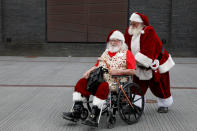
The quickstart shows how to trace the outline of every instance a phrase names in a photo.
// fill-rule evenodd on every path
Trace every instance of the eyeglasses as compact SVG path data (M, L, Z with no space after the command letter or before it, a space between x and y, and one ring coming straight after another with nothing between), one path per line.
M112 39L108 41L112 42L120 42L122 40L114 39Z
M140 23L139 22L131 21L129 24L135 27L139 25Z

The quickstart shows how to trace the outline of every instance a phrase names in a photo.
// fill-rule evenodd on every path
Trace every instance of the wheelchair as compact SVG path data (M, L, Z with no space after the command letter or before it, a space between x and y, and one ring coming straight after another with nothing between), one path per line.
M116 87L115 89L117 90L110 91L107 99L105 103L106 104L103 104L99 115L97 128L98 127L100 120L101 116L106 113L107 115L107 128L112 128L115 126L116 122L116 116L117 112L122 120L126 123L130 125L131 124L138 122L143 113L144 109L144 96L141 89L136 83L132 82L132 76L126 75L116 75L111 77L117 78L116 79L117 81L112 85ZM91 107L92 101L89 96L85 102L87 106L88 107L83 109L81 116L82 120L85 120L88 116L89 112L91 112ZM125 82L120 82L120 79L118 79L122 77L127 77L129 81Z

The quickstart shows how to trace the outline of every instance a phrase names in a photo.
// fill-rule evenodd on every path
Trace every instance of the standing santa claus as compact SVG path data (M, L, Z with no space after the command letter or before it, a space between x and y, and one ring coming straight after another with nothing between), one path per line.
M129 20L130 20L130 26L126 29L125 34L125 41L135 58L137 66L135 74L133 81L138 84L142 88L144 95L149 87L151 91L157 98L158 106L158 112L161 113L167 113L168 111L168 107L172 105L173 101L173 99L170 90L170 82L169 71L175 64L170 55L165 49L162 49L162 42L161 42L152 26L149 25L149 23L148 19L145 15L136 12L132 14Z

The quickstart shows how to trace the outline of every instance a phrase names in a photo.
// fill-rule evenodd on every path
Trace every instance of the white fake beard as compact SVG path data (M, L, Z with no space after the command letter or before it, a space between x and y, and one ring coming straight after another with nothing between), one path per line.
M143 25L139 25L137 28L133 28L132 24L131 26L130 24L128 32L130 35L136 36L140 34L143 28Z
M108 51L110 51L112 53L118 52L121 48L121 46L113 46L108 43L107 46Z
M108 43L107 44L107 48L106 49L112 53L117 52L121 49L126 50L128 49L128 46L124 43L120 46L118 47L117 45L116 47L112 46Z

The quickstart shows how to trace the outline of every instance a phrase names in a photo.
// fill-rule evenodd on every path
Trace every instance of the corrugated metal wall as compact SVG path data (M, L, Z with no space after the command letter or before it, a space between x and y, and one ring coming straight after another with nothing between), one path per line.
M74 0L76 1L70 0L63 1L61 0L47 0L47 26L48 42L105 42L106 37L109 32L110 31L115 28L124 31L127 25L128 11L128 0Z
M172 7L171 2L172 0L159 1L157 0L129 0L130 4L129 5L129 14L133 14L132 13L137 11L144 14L148 17L149 21L149 22L154 28L157 34L161 40L166 44L163 45L169 46L170 44L171 26L171 5ZM142 4L139 4L140 3Z
M127 25L128 20L127 15L132 13L136 11L146 14L150 20L150 24L154 27L161 40L163 39L167 41L165 45L171 53L175 56L197 56L197 23L197 0L167 0L163 1L153 0L133 0L123 1L113 0L115 1L107 0L84 0L86 4L86 11L87 17L80 17L61 18L69 23L71 21L75 24L86 24L86 33L84 33L84 40L87 42L95 40L96 41L100 40L105 41L107 33L114 28L118 28L124 31L125 22L124 21L125 19ZM62 3L62 1L70 1L68 0L49 0L33 0L0 0L1 4L1 18L0 23L1 25L0 38L2 42L0 44L1 49L1 53L6 52L3 54L9 55L6 50L3 46L11 45L14 43L18 43L26 46L31 43L36 45L41 43L41 46L45 45L47 49L49 47L48 41L52 41L47 32L48 31L47 26L47 19L48 15L47 10L48 10L47 5L50 4L58 5L58 1ZM62 43L62 46L60 46L56 43L52 43L56 48L61 49L69 43ZM82 7L76 5L76 9L72 9L75 11L82 10ZM121 12L123 17L117 17L121 15L113 15L112 12L116 13ZM60 33L57 37L65 37L68 35L62 34ZM74 35L75 41L81 37L78 35ZM129 12L127 12L128 7L124 8L124 4L129 6ZM105 27L99 26L101 22L106 25ZM45 52L47 54L48 49L43 51L40 47L41 52ZM71 12L71 8L70 10L68 6L67 14ZM105 17L101 17L102 11L107 13L103 13ZM58 8L59 12L66 9ZM120 22L124 22L120 25L115 24ZM16 49L14 46L13 50L21 49L19 47ZM58 28L62 29L63 25ZM22 51L19 51L18 54L22 53ZM116 7L120 4L120 8ZM109 11L111 15L107 15ZM71 1L69 2L75 2L75 0ZM88 45L95 44L96 43L92 43ZM60 53L55 50L54 52ZM74 27L70 28L74 30ZM104 19L106 17L109 19ZM68 28L71 26L69 24ZM79 14L78 12L75 14ZM112 23L114 20L114 24ZM121 20L118 22L116 21Z

